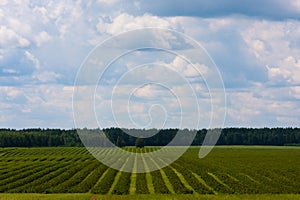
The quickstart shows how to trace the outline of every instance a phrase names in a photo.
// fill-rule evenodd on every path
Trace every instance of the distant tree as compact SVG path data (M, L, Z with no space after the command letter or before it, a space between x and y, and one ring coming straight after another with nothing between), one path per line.
M31 147L54 146L83 146L76 129L65 130L63 129L24 129L20 130L10 129L0 129L0 147ZM300 128L224 128L218 141L217 145L292 145L300 145ZM152 129L148 130L132 129L109 128L103 130L103 133L99 136L107 138L116 145L121 147L126 146L134 146L138 147L151 146L166 146L176 135L179 129L161 129L163 130ZM91 140L90 144L99 145L98 140L100 129L80 129L80 131L84 133L89 140ZM198 130L192 145L201 145L206 135L208 130L204 129ZM132 132L136 134L139 133L144 136L149 135L154 135L146 139L136 137L126 134L126 132ZM185 130L188 138L189 136L189 130ZM106 146L111 146L108 144L100 144ZM158 133L155 135L151 134L153 133ZM186 139L185 135L182 139Z
M125 147L126 145L125 141L123 139L121 136L118 136L116 143L116 146L121 147Z
M143 148L145 146L144 141L144 139L142 138L137 138L135 142L135 146L139 148Z

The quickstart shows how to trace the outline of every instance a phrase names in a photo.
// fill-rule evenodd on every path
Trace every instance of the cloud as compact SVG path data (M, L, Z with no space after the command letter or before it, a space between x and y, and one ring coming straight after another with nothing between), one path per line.
M1 102L0 107L1 116L6 116L0 119L1 127L13 127L17 128L34 127L62 127L68 128L73 127L72 112L71 106L72 92L69 88L64 86L58 85L39 85L41 86L28 87L30 86L8 87L0 86L0 98Z
M119 3L119 0L98 0L99 3L110 4L110 5L113 4Z
M30 43L28 40L7 27L5 26L0 26L0 46L6 46L9 48L15 48L22 47L20 48L27 47L31 44Z
M4 68L2 70L3 73L8 74L17 74L20 72L14 69Z
M274 84L276 83L283 84L292 84L292 85L296 84L300 84L300 60L296 60L294 57L290 56L280 62L280 66L276 67L271 67L267 66L269 77L270 81Z
M241 1L231 0L214 0L216 1L204 0L201 1L195 0L182 1L178 0L167 0L163 2L156 0L150 2L144 1L140 2L139 7L141 11L150 13L154 15L163 16L194 16L208 18L221 17L231 15L243 15L257 18L262 18L274 20L293 19L299 19L300 17L299 1L287 0L289 1L273 0L266 0L262 1L256 0L245 0Z
M31 61L34 65L35 68L38 69L40 68L40 63L38 59L31 53L29 51L25 51L25 55L27 59Z
M38 72L34 74L33 74L32 78L38 80L39 83L56 83L57 81L57 79L61 78L61 75L58 74L54 72L44 71L42 72Z
M99 18L99 21L97 25L97 30L101 33L107 33L113 35L123 32L140 28L151 27L167 28L171 28L171 24L168 20L160 18L156 16L148 15L150 14L145 14L141 16L133 16L129 14L125 13L122 13L114 18L111 22L106 22L101 18Z
M193 17L193 18L182 18L177 19L185 33L197 40L208 52L220 71L226 87L228 88L251 87L253 82L266 82L268 77L267 74L267 69L265 68L265 64L261 63L259 59L257 59L253 53L253 49L248 47L243 32L249 28L256 20L245 18L228 17L220 18L212 18L206 19Z
M93 47L113 35L139 28L152 27L172 29L191 36L206 49L218 67L224 80L229 100L227 125L248 126L287 126L299 124L299 115L300 53L300 8L299 0L238 1L234 0L199 1L195 0L181 1L177 0L155 1L121 1L117 0L79 1L59 1L55 0L46 2L22 1L5 1L0 1L0 97L1 125L11 127L42 126L46 127L53 126L72 127L71 104L72 86L80 65ZM210 95L204 83L199 81L196 71L182 59L166 52L147 49L143 51L135 51L121 58L113 64L106 74L107 84L99 93L99 114L108 126L113 124L113 119L109 112L110 101L109 100L112 87L125 71L144 64L144 70L132 72L120 84L115 97L119 100L118 110L120 115L124 119L126 113L127 93L135 84L150 80L155 81L168 79L173 88L182 98L182 105L186 110L184 114L192 123L197 116L193 109L191 95L183 82L174 83L179 78L164 68L176 69L178 73L191 81L201 104L201 120L209 120L210 102ZM145 124L149 118L149 110L154 103L164 105L174 123L168 122L169 126L176 125L179 120L178 103L160 88L145 87L138 90L131 108L135 119L142 118L139 123ZM180 40L173 34L159 35L147 32L138 37L134 35L121 44L127 48L134 47L142 43L146 46L158 46L186 51L190 44ZM194 63L203 74L210 73L210 67L204 63ZM155 108L153 112L163 115L159 108ZM225 108L213 108L219 112ZM15 119L20 122L16 126ZM154 70L154 64L159 67ZM157 100L151 102L145 100Z
M228 116L226 124L228 126L241 126L264 127L268 126L272 127L277 126L290 127L294 127L298 125L300 121L297 117L299 111L299 105L298 101L292 100L288 98L291 98L287 95L283 97L281 93L288 94L291 89L288 87L279 90L276 88L271 89L263 88L258 89L254 90L249 90L238 92L235 91L227 93L229 106L228 107Z
M198 77L207 73L209 69L209 67L204 65L205 64L197 63L189 63L178 56L176 56L176 58L168 65L166 66L168 67L175 70L178 73L184 76L185 77Z
M298 21L288 22L277 22L273 23L269 21L255 21L251 23L250 22L248 28L241 32L241 34L245 41L248 46L249 50L253 53L261 65L266 67L268 75L268 84L274 85L278 85L299 84L299 75L300 45L298 45L300 40L300 30Z
M35 37L36 43L37 46L41 46L41 44L50 40L51 40L51 37L47 32L43 31L41 32Z

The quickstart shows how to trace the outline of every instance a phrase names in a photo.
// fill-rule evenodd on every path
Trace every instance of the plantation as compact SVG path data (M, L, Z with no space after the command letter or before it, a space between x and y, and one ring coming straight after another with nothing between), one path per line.
M159 170L142 174L120 172L107 167L91 156L85 148L79 147L57 147L55 148L6 148L0 149L0 188L1 196L10 195L5 193L49 193L53 195L61 193L86 193L81 196L88 199L95 194L102 198L102 195L141 195L147 197L159 195L184 195L188 198L192 196L203 195L207 197L232 194L238 195L265 194L292 194L300 194L300 147L216 147L208 156L203 159L198 158L199 147L192 147L179 159L171 165ZM142 167L147 169L147 162L139 162L133 158L129 158L123 163L133 169ZM125 147L129 151L143 153L157 150L157 147L136 148L132 147ZM114 148L97 150L115 158ZM165 162L168 160L159 160L159 162ZM136 164L142 163L143 166Z

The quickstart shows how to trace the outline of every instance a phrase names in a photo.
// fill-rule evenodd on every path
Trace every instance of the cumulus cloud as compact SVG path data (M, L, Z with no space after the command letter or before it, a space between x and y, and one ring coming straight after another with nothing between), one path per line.
M37 47L38 46L41 46L41 44L50 40L51 40L51 36L45 31L40 32L35 38Z
M172 26L170 22L166 19L163 19L156 16L154 16L147 14L140 16L133 16L129 14L125 13L122 13L114 18L111 22L106 22L101 18L99 18L99 21L97 25L97 30L101 33L108 33L112 35L118 34L122 32L123 32L140 28L150 27L163 28L171 28Z
M61 75L58 74L54 72L44 71L42 72L38 72L34 74L33 74L32 78L35 79L37 79L39 83L56 83L57 81L57 79L61 78Z
M25 38L15 32L11 29L5 26L0 26L0 44L1 46L5 46L9 48L28 47L30 44L30 42Z
M1 110L0 121L3 126L15 126L15 119L18 119L20 128L28 126L63 126L72 127L71 106L72 87L78 68L93 47L113 35L139 28L154 27L172 29L188 35L205 47L219 68L227 89L229 102L227 125L248 126L293 126L299 124L299 116L300 53L300 13L299 0L237 1L233 0L199 1L195 0L181 1L177 0L155 1L131 1L123 2L118 0L78 1L54 1L42 2L1 0L0 5L0 85ZM111 66L111 70L107 72L106 86L100 89L97 107L104 113L98 113L107 126L114 125L112 117L109 113L111 87L126 71L145 64L143 70L132 72L119 83L119 90L115 90L115 97L119 100L117 109L124 118L127 113L127 95L132 85L150 80L155 81L169 79L165 83L174 84L169 88L177 92L182 100L182 105L187 111L181 115L188 116L191 122L198 117L195 113L191 102L193 97L184 82L174 83L179 78L166 69L171 68L190 80L202 107L201 120L206 121L210 116L210 101L218 101L218 99L212 99L207 88L199 79L197 71L188 63L176 56L150 50L132 52L128 57L122 57ZM145 86L136 91L130 108L135 119L142 118L138 123L145 124L149 118L149 110L154 103L163 105L169 112L168 117L175 123L170 125L178 124L179 117L178 102L159 87ZM189 44L179 40L174 34L158 35L148 33L141 36L131 36L124 44L127 48L134 47L144 41L145 46L158 46L180 50L187 50ZM210 69L205 63L192 63L203 74L208 74ZM164 115L160 108L154 108L154 112ZM225 108L213 108L220 112ZM146 100L156 100L145 104Z
M38 59L31 53L29 51L25 51L25 55L27 59L31 61L34 65L35 68L38 69L40 68L40 63Z
M288 94L291 88L283 88L279 91L278 88L268 89L264 88L260 88L260 90L254 91L249 90L237 92L227 92L229 106L228 107L228 119L226 120L227 127L230 123L232 127L233 126L243 126L264 127L268 126L272 127L277 126L285 126L294 127L298 125L300 121L297 117L297 113L299 112L299 106L297 101L292 101L288 95L283 97L281 93Z
M168 65L166 66L168 67L175 70L176 71L180 74L186 77L198 77L207 73L209 69L209 67L204 65L205 64L197 63L189 63L185 60L182 58L178 56L176 56L176 58Z
M298 21L288 22L277 22L261 21L259 22L252 22L248 28L241 32L241 34L249 48L251 52L255 55L256 59L260 62L262 66L266 66L267 71L270 84L275 85L299 84L299 61L300 49L298 43L300 40L300 34L299 23Z
M280 66L275 67L271 67L267 66L269 76L270 80L274 85L274 83L287 84L292 84L292 85L300 83L300 60L296 60L294 57L290 56L284 59L285 60L280 61Z
M164 16L194 16L210 18L226 16L231 15L243 15L277 20L288 19L288 18L299 19L300 17L299 5L299 1L290 0L286 1L276 0L266 0L262 1L256 0L246 0L242 1L230 0L214 0L216 1L205 0L201 1L195 0L182 1L178 0L168 0L161 2L157 0L151 2L143 1L139 4L140 9L147 12L151 13L155 15Z
M0 97L1 101L0 108L1 116L6 116L1 118L0 119L1 127L13 127L17 128L32 127L61 127L68 128L73 127L72 112L71 106L72 90L69 90L66 86L52 85L53 86L45 85L41 85L33 88L28 86L14 87L0 87ZM18 123L15 122L17 118Z

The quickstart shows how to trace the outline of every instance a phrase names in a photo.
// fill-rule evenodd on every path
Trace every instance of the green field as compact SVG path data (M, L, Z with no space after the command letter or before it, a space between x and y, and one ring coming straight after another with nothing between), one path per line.
M143 174L119 172L104 165L91 156L85 148L67 148L57 147L55 148L6 148L0 149L0 193L0 200L5 199L163 199L265 199L300 199L300 161L300 148L296 147L216 147L205 159L198 159L199 148L192 147L179 159L171 165L160 170ZM158 148L150 147L142 149L137 149L133 147L126 147L128 151L148 152ZM99 149L109 155L114 156L114 149ZM18 194L20 193L31 193L29 194Z

